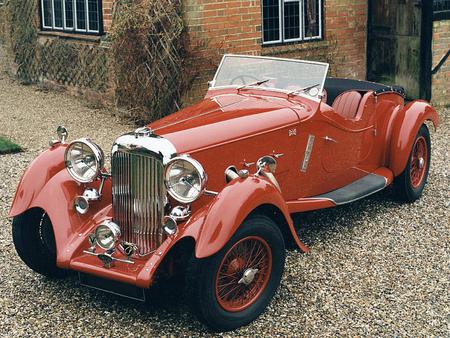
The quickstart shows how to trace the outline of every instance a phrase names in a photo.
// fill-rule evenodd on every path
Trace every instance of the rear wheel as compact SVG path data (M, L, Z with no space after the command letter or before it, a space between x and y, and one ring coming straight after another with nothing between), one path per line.
M13 219L12 232L14 245L19 256L25 263L29 267L36 272L48 277L54 277L58 278L63 277L67 274L66 270L61 269L56 266L56 244L52 225L48 216L42 209L31 209Z
M431 155L431 143L429 131L426 125L422 125L415 139L405 170L395 180L394 184L400 199L406 202L413 202L421 196L427 181L429 171Z
M216 254L205 259L194 259L188 270L188 285L190 293L190 301L194 311L202 322L214 329L223 331L232 330L249 323L258 317L266 308L278 288L284 268L285 256L285 249L282 235L278 227L270 218L260 215L256 215L245 220L227 244Z

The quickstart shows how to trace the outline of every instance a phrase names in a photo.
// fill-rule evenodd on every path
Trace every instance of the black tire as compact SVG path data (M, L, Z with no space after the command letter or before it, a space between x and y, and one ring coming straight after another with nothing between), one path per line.
M193 311L202 322L212 329L220 331L229 331L248 324L254 320L263 312L270 302L278 288L284 270L285 258L285 247L283 237L281 232L273 220L263 215L253 215L244 221L226 245L219 252L212 256L204 259L192 259L186 273L187 277L188 299ZM248 307L240 311L228 311L219 303L216 288L217 288L219 268L224 267L223 262L225 256L232 257L229 253L240 243L251 240L261 238L265 249L270 248L270 259L271 263L270 272L260 275L265 277L264 287L260 287L254 298L254 303L248 303ZM252 283L260 283L259 277L254 277L250 283L242 287L252 288ZM235 272L239 276L244 275L239 272ZM249 270L247 266L241 270Z
M420 198L422 194L427 181L430 166L431 154L431 143L430 134L428 129L426 125L422 125L414 141L405 170L401 174L395 178L394 183L395 190L397 194L398 199L404 202L411 203L415 201ZM414 151L415 146L419 139L425 140L427 151L423 175L418 185L414 186L413 181L411 174L411 169L414 164L412 160L412 156Z
M33 270L38 273L51 278L61 278L67 275L67 270L60 269L56 265L56 244L52 225L47 214L40 209L31 209L13 219L12 228L13 241L18 254L25 264Z

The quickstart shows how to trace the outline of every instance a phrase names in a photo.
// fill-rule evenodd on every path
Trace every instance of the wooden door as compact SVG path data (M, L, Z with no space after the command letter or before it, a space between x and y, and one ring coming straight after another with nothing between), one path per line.
M369 0L369 9L368 41L367 52L367 76L369 80L390 85L399 85L405 87L408 99L415 99L420 98L429 99L431 82L431 34L431 1L427 0Z

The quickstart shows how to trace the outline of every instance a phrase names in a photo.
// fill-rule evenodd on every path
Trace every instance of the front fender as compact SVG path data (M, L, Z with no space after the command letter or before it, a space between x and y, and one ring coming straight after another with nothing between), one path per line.
M60 144L45 151L33 160L23 175L18 185L14 199L9 213L9 217L15 217L30 208L33 202L39 194L42 189L52 177L65 168L64 161L64 155L67 145L65 144Z
M308 252L309 248L300 241L296 232L285 201L280 193L273 184L263 177L251 176L244 179L238 178L228 184L210 204L196 241L195 254L197 258L204 258L212 255L218 252L230 239L240 225L250 213L258 207L264 205L272 205L281 211L285 219L296 242L302 251Z
M10 212L8 217L14 217L32 208L39 208L45 211L49 217L53 226L57 253L57 265L62 268L68 268L70 260L80 245L86 238L91 226L110 213L111 195L111 184L109 180L105 182L102 197L85 215L78 214L73 207L73 201L76 195L82 195L86 186L78 183L72 179L65 168L64 161L64 154L66 145L60 145L42 153L28 167L19 184ZM88 185L98 189L99 181Z
M401 111L399 111L393 123L391 142L389 152L389 167L393 172L395 177L401 174L405 168L416 136L421 126L427 121L432 121L436 129L440 120L436 111L430 104L424 101L414 101L405 106Z

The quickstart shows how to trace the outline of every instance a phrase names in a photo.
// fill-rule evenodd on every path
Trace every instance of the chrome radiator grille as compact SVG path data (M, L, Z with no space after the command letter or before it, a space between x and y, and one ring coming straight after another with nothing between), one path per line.
M164 209L165 189L163 180L164 170L163 163L153 156L124 151L118 151L113 154L112 163L112 194L114 221L120 226L122 233L122 239L138 246L139 250L139 254L144 255L153 251L162 243L162 221L164 214Z

